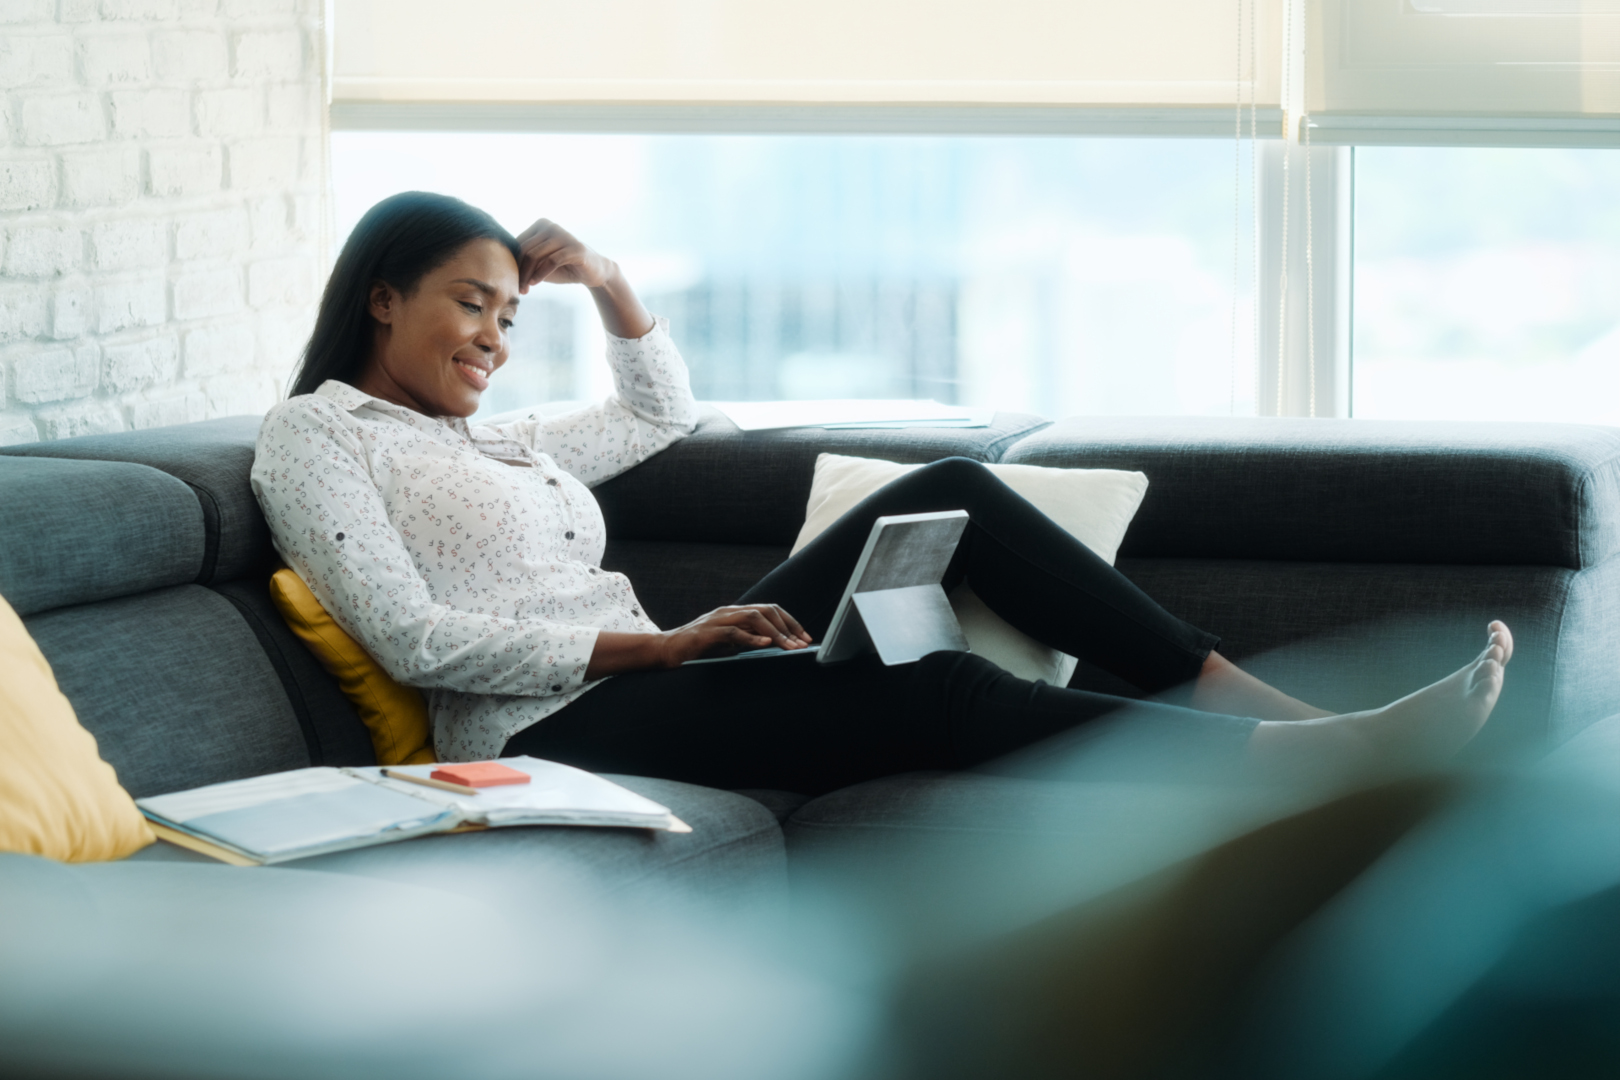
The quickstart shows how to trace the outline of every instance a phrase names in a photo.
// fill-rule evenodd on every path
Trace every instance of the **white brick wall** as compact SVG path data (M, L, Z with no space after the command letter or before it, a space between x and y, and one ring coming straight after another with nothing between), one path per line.
M322 272L319 230L324 213L318 0L0 0L0 444L171 424L268 408L283 390L311 325Z

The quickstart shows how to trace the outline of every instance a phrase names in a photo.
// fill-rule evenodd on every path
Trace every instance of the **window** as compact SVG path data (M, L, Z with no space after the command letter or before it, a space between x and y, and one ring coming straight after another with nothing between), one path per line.
M903 0L795 4L782 0L718 0L697 17L673 0L625 0L585 7L560 0L496 0L497 21L515 31L491 38L476 21L420 36L429 0L334 0L329 85L340 221L391 191L414 185L462 194L518 228L542 211L622 260L651 304L673 319L703 397L918 396L1055 415L1128 413L1620 420L1613 217L1606 203L1620 146L1620 9L1615 0L1522 4L1489 0L1277 0L940 4ZM577 295L554 292L528 305L517 332L517 364L485 399L490 406L602 393L595 323ZM1234 110L1248 102L1253 143L1233 145ZM533 41L549 42L545 63L531 63Z
M1353 416L1370 418L1547 420L1620 424L1620 150L1361 147L1354 155Z
M540 215L552 218L621 263L652 311L671 317L700 398L920 397L1044 414L1248 414L1254 410L1247 173L1237 176L1231 140L941 136L452 134L339 131L331 144L340 238L373 202L396 191L417 188L447 192L486 208L515 232ZM605 392L598 323L581 290L546 288L525 299L513 336L513 359L484 397L487 413L547 400L593 398ZM1234 274L1234 227L1243 259Z

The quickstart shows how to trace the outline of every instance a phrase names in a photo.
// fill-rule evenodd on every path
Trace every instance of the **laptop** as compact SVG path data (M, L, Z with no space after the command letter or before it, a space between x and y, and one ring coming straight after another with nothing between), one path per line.
M836 663L875 650L886 665L905 663L942 649L968 650L967 644L941 583L969 519L966 510L878 517L839 601L823 643L794 651L775 647L744 651L728 656L695 659L686 664L703 664L758 660L815 653L817 663Z

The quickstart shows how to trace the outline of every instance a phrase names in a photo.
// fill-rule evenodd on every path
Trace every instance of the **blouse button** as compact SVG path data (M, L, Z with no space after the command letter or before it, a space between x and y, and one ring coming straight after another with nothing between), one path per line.
M548 478L546 482L551 486L559 486L559 481L555 478Z
M570 530L565 533L565 539L570 541L574 539L575 535L574 531Z
M553 693L562 693L563 688L560 684L556 684L550 688Z

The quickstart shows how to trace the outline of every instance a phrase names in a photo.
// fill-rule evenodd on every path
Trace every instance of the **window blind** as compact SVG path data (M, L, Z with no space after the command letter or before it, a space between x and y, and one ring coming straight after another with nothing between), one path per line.
M1620 0L1307 0L1306 119L1314 142L1363 145L1620 146Z
M435 0L333 0L333 126L573 130L1117 131L1122 134L1232 134L1232 108L1239 94L1238 36L1252 33L1235 0L972 0L591 0L503 0L464 9ZM1279 123L1280 0L1259 0L1252 95L1272 131Z

